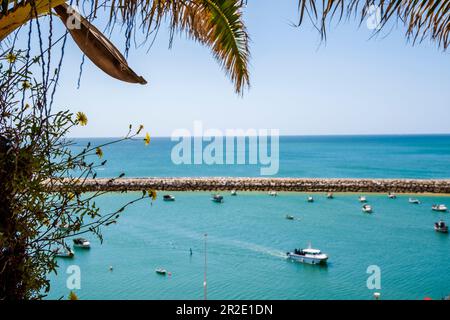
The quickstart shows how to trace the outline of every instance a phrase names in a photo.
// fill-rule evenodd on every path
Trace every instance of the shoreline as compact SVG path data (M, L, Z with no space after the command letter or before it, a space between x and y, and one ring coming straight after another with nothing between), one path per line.
M124 178L113 180L107 178L87 179L79 188L81 192L104 191L139 191L151 189L161 191L266 191L299 192L324 192L347 193L383 193L392 192L402 194L450 194L450 179L383 179L351 178L264 178L239 177L150 177L146 178ZM59 190L65 187L64 181L54 181L48 185L53 190Z

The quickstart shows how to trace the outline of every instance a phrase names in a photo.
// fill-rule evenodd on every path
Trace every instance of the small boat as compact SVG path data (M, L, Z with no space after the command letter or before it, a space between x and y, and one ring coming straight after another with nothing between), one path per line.
M295 248L293 252L287 252L287 256L288 258L302 263L315 264L326 264L328 259L328 256L320 251L321 250L311 248L311 244L307 249L296 249Z
M367 200L365 196L360 196L358 199L360 200L358 201L362 203L367 202Z
M69 231L70 226L68 225L70 224L62 224L58 226L58 230L64 232L65 232Z
M175 201L175 197L172 195L168 194L163 196L163 201Z
M214 202L218 203L222 203L223 201L223 196L219 195L220 194L216 194L210 199Z
M167 273L168 272L164 269L162 268L158 268L154 271L158 274L161 275L166 275Z
M278 195L276 191L269 191L268 194L269 196L273 196L276 197Z
M435 223L434 227L435 231L443 233L448 233L448 227L443 220L439 220L441 221Z
M290 220L294 220L296 218L294 216L290 215L286 215L286 219Z
M73 250L65 246L64 247L58 248L54 250L55 255L56 257L65 258L72 258L74 257L74 253Z
M236 190L232 190L231 192L231 196L237 196L237 194Z
M389 192L388 194L388 198L392 199L396 199L396 195L393 193Z
M438 204L440 205L432 205L432 210L435 211L443 212L447 211L447 207L443 204Z
M408 202L412 204L420 204L420 201L417 199L413 198L409 198Z
M362 211L366 213L372 213L372 207L370 205L366 204L362 206Z
M333 192L332 194L331 192L327 194L327 199L333 199L334 197Z
M314 200L312 196L308 196L307 201L307 202L311 202L309 203L314 202Z
M77 238L73 240L74 246L75 247L83 248L88 249L90 248L90 243L87 239L81 238Z

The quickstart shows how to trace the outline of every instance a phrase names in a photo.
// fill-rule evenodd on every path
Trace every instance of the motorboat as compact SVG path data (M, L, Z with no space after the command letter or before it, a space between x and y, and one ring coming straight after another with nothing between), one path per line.
M55 249L54 252L56 257L65 258L72 258L74 257L74 253L72 249L71 249L66 246Z
M441 204L437 205L432 205L432 210L435 211L444 212L448 210L446 206L444 204Z
M237 194L236 190L232 190L231 192L231 196L237 196Z
M366 204L362 206L362 211L366 213L372 213L372 211L373 211L371 206L367 204Z
M171 201L175 201L175 197L172 195L168 194L163 196L163 201L169 201L167 202Z
M167 270L166 270L162 268L158 268L154 271L158 274L161 275L165 275L167 274Z
M333 199L334 197L333 192L332 194L331 192L327 194L327 199Z
M408 202L412 204L420 204L420 201L417 199L413 198L409 198Z
M358 199L360 200L358 201L362 203L367 202L367 200L365 196L360 196Z
M276 191L269 191L268 194L269 196L273 196L276 197L278 195Z
M288 258L302 263L315 264L326 264L328 259L328 256L324 253L321 252L321 250L311 248L311 244L307 249L295 249L291 252L287 252L287 256Z
M441 221L435 223L434 227L435 231L443 233L448 233L448 227L443 220L439 220Z
M76 247L88 249L90 248L90 243L87 239L81 238L75 238L77 239L73 239L74 247Z
M212 196L211 200L214 202L218 203L222 203L223 201L223 196L219 195L220 194L216 194Z
M307 202L311 202L309 203L314 202L314 200L312 196L308 196L307 201Z
M388 194L388 198L392 199L396 199L397 198L395 194L390 192Z
M294 220L296 218L293 216L288 214L287 216L286 214L286 219L290 220Z

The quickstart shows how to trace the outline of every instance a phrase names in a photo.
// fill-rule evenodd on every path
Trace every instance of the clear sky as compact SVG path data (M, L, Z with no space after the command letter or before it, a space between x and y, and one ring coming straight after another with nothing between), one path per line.
M393 31L385 38L369 39L371 32L364 24L359 28L357 21L343 22L329 29L327 43L321 43L319 34L308 23L300 28L291 27L291 22L297 21L297 3L291 0L250 0L245 12L245 20L251 39L251 89L241 97L237 96L231 83L212 56L208 49L181 36L176 38L172 49L168 50L168 33L162 28L155 43L147 54L146 48L132 49L128 60L131 67L150 82L146 86L126 84L108 77L86 60L81 88L77 90L76 86L81 55L69 38L64 67L56 102L57 108L69 108L74 111L84 111L89 117L88 127L77 128L70 134L75 137L121 136L130 124L143 124L152 136L168 136L177 128L193 128L193 120L201 120L207 128L231 129L236 128L271 128L280 129L281 134L297 135L339 134L440 133L450 133L450 57L428 41L414 47L405 40L403 27ZM124 41L114 35L114 42L121 47Z

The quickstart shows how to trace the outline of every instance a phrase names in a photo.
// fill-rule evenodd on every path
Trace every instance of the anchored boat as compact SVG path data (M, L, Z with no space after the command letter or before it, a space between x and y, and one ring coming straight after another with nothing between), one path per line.
M90 248L90 243L87 239L81 238L77 238L73 240L74 246L75 247L83 248L88 249Z
M408 202L412 204L420 204L420 201L417 199L413 198L409 198L409 201Z
M158 274L161 275L166 275L167 273L168 272L164 269L162 268L158 268L154 271Z
M331 192L327 194L327 199L333 199L334 197L333 192L332 194Z
M373 211L371 206L367 204L366 204L362 206L362 211L366 213L372 213Z
M314 203L314 200L312 196L308 196L307 201L308 202L312 203L313 201Z
M269 191L268 194L269 196L273 196L276 197L278 195L276 191Z
M396 199L396 195L393 193L389 192L388 194L388 198L392 199Z
M286 215L286 219L290 220L294 220L296 218L294 216L290 215Z
M367 200L365 196L361 196L360 195L359 200L361 203L367 202Z
M437 205L432 205L432 210L435 211L444 212L448 210L446 206L444 204L441 204Z
M443 220L439 220L441 221L435 223L434 227L435 231L443 233L448 233L448 227Z
M164 195L163 197L163 201L175 201L175 197L172 195L171 195L167 194L169 195Z
M326 264L328 259L328 256L324 253L321 252L321 250L311 248L311 244L307 249L296 249L292 252L287 252L287 256L288 258L302 263L315 264Z
M56 257L65 258L72 258L74 257L74 253L73 250L65 246L63 247L61 247L54 250L55 254Z
M220 194L216 194L210 199L214 202L218 203L222 203L223 201L223 196L219 195Z
M232 190L231 192L231 196L236 196L237 194L236 190Z

